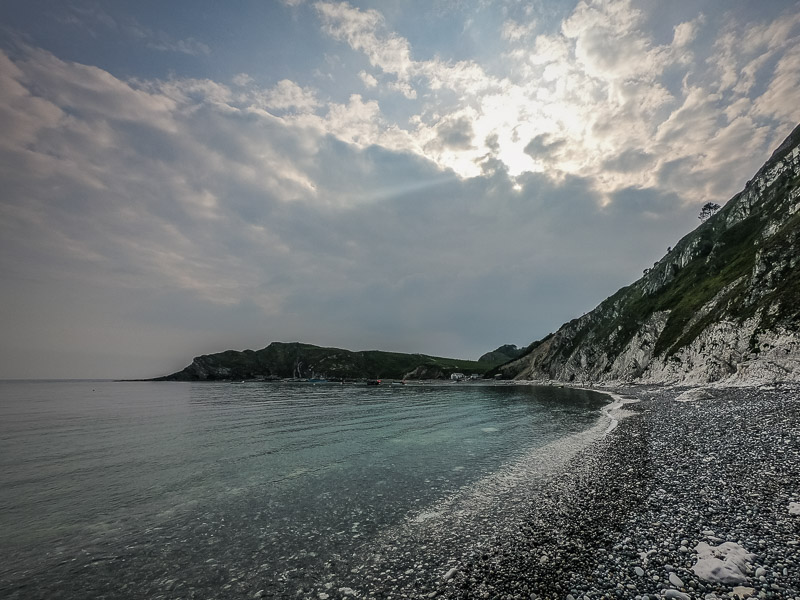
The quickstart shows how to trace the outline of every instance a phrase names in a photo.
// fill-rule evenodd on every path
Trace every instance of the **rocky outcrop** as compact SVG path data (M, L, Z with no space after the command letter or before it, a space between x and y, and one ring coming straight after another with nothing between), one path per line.
M721 381L750 383L800 379L800 129L799 125L739 194L733 197L720 211L681 240L638 281L614 294L591 312L562 326L552 335L531 345L525 355L495 370L507 378L592 382L630 382L697 383Z

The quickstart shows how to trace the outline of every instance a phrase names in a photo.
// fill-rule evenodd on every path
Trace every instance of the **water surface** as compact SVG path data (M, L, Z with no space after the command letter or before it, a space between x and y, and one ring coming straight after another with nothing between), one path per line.
M331 561L350 556L390 527L424 513L438 501L491 474L527 451L593 425L606 398L593 392L517 386L442 385L375 387L264 383L260 384L74 382L0 382L0 554L0 596L7 598L83 598L92 596L251 597L257 591L278 597L293 596L320 576Z

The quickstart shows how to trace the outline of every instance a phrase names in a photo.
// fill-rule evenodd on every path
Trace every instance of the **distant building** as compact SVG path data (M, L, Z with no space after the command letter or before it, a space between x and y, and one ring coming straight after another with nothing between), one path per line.
M465 379L465 375L462 373L452 373L450 377L451 380L458 381Z

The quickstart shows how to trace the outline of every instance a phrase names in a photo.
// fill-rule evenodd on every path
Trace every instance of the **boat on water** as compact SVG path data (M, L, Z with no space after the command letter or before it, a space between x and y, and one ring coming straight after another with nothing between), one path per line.
M381 380L379 379L371 379L373 380L368 380L366 381L366 385L370 386L371 385L379 385L381 384Z

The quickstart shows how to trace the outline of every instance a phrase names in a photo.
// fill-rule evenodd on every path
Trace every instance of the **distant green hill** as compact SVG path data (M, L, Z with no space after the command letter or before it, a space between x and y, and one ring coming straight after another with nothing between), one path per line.
M482 375L497 363L483 362L437 357L420 354L411 354L377 351L352 351L336 348L328 348L295 342L290 343L274 342L260 350L229 351L196 357L189 366L178 372L155 379L159 381L194 381L239 380L265 378L305 378L316 377L332 379L401 379L405 378L424 379L449 378L450 374L457 372Z

